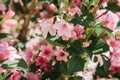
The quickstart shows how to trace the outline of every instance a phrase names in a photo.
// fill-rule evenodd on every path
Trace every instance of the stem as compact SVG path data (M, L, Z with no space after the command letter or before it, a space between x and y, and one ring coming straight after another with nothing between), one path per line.
M32 0L31 5L29 9L29 11L27 17L26 16L25 21L23 25L23 28L22 28L18 37L21 41L26 41L26 37L28 29L29 24L31 17L31 16L34 11L33 12L35 4L35 0Z

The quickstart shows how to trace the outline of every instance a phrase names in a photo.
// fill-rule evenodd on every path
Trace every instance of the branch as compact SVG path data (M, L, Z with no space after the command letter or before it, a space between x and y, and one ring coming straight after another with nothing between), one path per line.
M107 9L106 11L99 16L95 18L95 20L106 14L108 11Z
M29 24L31 17L31 16L34 11L33 12L35 4L35 0L32 0L31 5L28 11L29 11L28 15L25 19L25 21L23 25L23 28L22 28L18 37L20 41L26 41L26 37L28 29Z

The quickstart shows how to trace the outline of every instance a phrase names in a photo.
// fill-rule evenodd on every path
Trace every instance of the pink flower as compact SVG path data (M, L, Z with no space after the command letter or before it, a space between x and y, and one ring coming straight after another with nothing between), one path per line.
M45 65L47 66L44 66L44 70L47 72L52 73L53 71L53 67L49 65Z
M116 27L119 20L119 17L115 14L113 12L109 11L105 14L103 15L102 14L107 11L105 10L98 10L97 13L97 15L101 17L99 17L99 19L98 20L102 23L108 28L112 30L114 30ZM103 16L100 16L100 14L101 15Z
M36 65L39 66L45 66L48 61L46 58L42 57L38 57L36 60Z
M46 45L48 46L41 46L41 50L43 51L40 52L40 56L44 57L48 60L50 60L54 54L54 53L53 49L51 45Z
M4 24L5 25L12 27L16 27L18 24L18 22L14 19L9 19L5 21Z
M40 26L42 33L43 37L46 38L48 33L49 32L52 36L56 34L56 30L52 27L54 19L55 18L49 18L51 19L44 20L39 23L40 25Z
M28 49L26 52L26 60L28 64L31 64L35 55L32 50L33 49Z
M63 61L67 62L69 60L67 58L69 54L68 52L63 51L63 48L58 46L57 47L56 46L57 50L55 53L56 59L59 61Z
M120 53L115 53L113 52L110 58L111 62L111 66L114 67L120 67Z
M107 43L110 47L110 51L113 52L119 52L119 48L120 46L119 41L118 41L113 38L112 38L108 40Z
M6 80L20 80L20 79L23 74L23 72L19 70L11 70L10 73L12 73L11 76Z
M108 4L109 0L102 0L102 2L107 2Z
M84 27L79 25L76 25L72 31L72 38L76 40L81 39L82 39L86 36L83 35L84 31Z
M0 68L0 74L6 72L6 70L1 67Z
M117 5L120 6L120 0L117 0Z
M6 10L6 6L4 4L0 3L0 11L5 11Z
M5 41L1 41L0 46L0 60L4 60L8 59L10 55L10 51L8 49L9 46L7 42Z
M70 8L69 11L70 16L72 16L72 17L76 14L78 14L79 17L82 13L79 9L78 7L72 7L74 8Z
M32 72L29 72L27 75L27 80L40 80L38 76Z
M6 12L8 13L3 14L3 17L6 18L12 18L15 14L15 12L10 10L11 11Z
M57 10L57 8L54 4L50 4L49 7L50 10L54 12L58 11Z
M116 12L116 13L120 20L120 12Z
M83 42L83 47L88 47L92 42L93 41L89 41L87 42Z
M72 0L71 6L74 7L76 6L80 8L81 6L82 8L82 4L81 0Z
M53 28L55 28L57 32L58 37L59 36L62 36L63 40L67 40L71 37L72 33L71 32L74 26L72 25L74 24L70 24L66 22L64 22L66 21L62 19L58 19L53 26Z

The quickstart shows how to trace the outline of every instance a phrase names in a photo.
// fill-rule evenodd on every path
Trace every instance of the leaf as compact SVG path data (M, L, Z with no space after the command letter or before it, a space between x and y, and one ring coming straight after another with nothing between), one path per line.
M109 47L106 42L102 40L98 40L95 45L91 48L92 52L92 53L97 54L99 54L105 52L109 50Z
M22 80L28 80L23 76L19 79Z
M68 73L71 74L74 72L81 71L83 71L84 67L84 65L86 61L79 56L73 56L73 54L69 60L69 62Z
M3 39L16 39L10 34L4 33L0 33L0 40Z
M0 75L0 80L3 80L3 78L1 74Z
M67 63L63 62L60 62L59 67L60 65L59 70L60 72L64 74L68 74L68 70Z
M96 28L95 29L95 33L97 37L100 37L101 35L104 31L102 28L98 27Z
M104 65L104 69L106 73L109 69L111 64L109 58L105 56L102 56L102 58L104 63L103 67Z
M117 24L117 28L120 29L120 19Z
M75 77L71 77L67 80L83 80L82 77L78 76L73 76Z
M2 3L8 5L10 2L10 0L2 0Z
M24 61L26 60L20 59L17 65L19 67L23 68L27 68L27 63Z

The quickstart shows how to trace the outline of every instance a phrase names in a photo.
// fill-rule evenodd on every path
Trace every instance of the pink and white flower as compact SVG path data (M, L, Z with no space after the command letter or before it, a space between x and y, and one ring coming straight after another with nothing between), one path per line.
M76 25L72 31L72 38L76 40L80 39L84 39L85 37L84 33L83 35L84 31L84 27L79 25Z
M46 58L42 57L38 57L37 59L36 57L36 65L39 66L45 66L48 61Z
M68 60L68 58L66 58L70 55L68 54L70 53L63 51L63 48L58 46L55 48L57 49L55 53L56 59L59 61L63 61L67 62Z
M114 30L116 27L119 20L119 17L114 13L112 11L108 11L107 13L105 9L102 10L99 10L97 11L97 16L101 16L98 18L99 21L104 24L103 25L105 25L107 28L109 28L109 29ZM105 14L103 14L104 12ZM105 12L106 12L106 13ZM102 16L101 15L102 15Z
M53 49L51 45L46 45L48 46L41 46L41 50L43 51L41 51L39 56L45 57L47 60L50 60L54 54L54 53Z
M19 70L12 70L9 72L13 74L6 80L20 80L21 76L23 76L23 72Z
M12 18L15 14L15 12L10 10L11 11L9 11L4 14L3 15L4 18Z
M5 21L4 24L5 25L11 27L17 27L18 23L17 20L13 19L9 19Z
M57 33L58 36L62 36L63 41L64 40L69 40L67 39L71 38L72 33L70 32L73 30L74 26L73 24L70 24L66 22L66 21L62 19L58 19L55 23L54 25L53 23L53 28L56 29Z
M32 72L29 72L27 75L27 80L40 80L38 76Z

